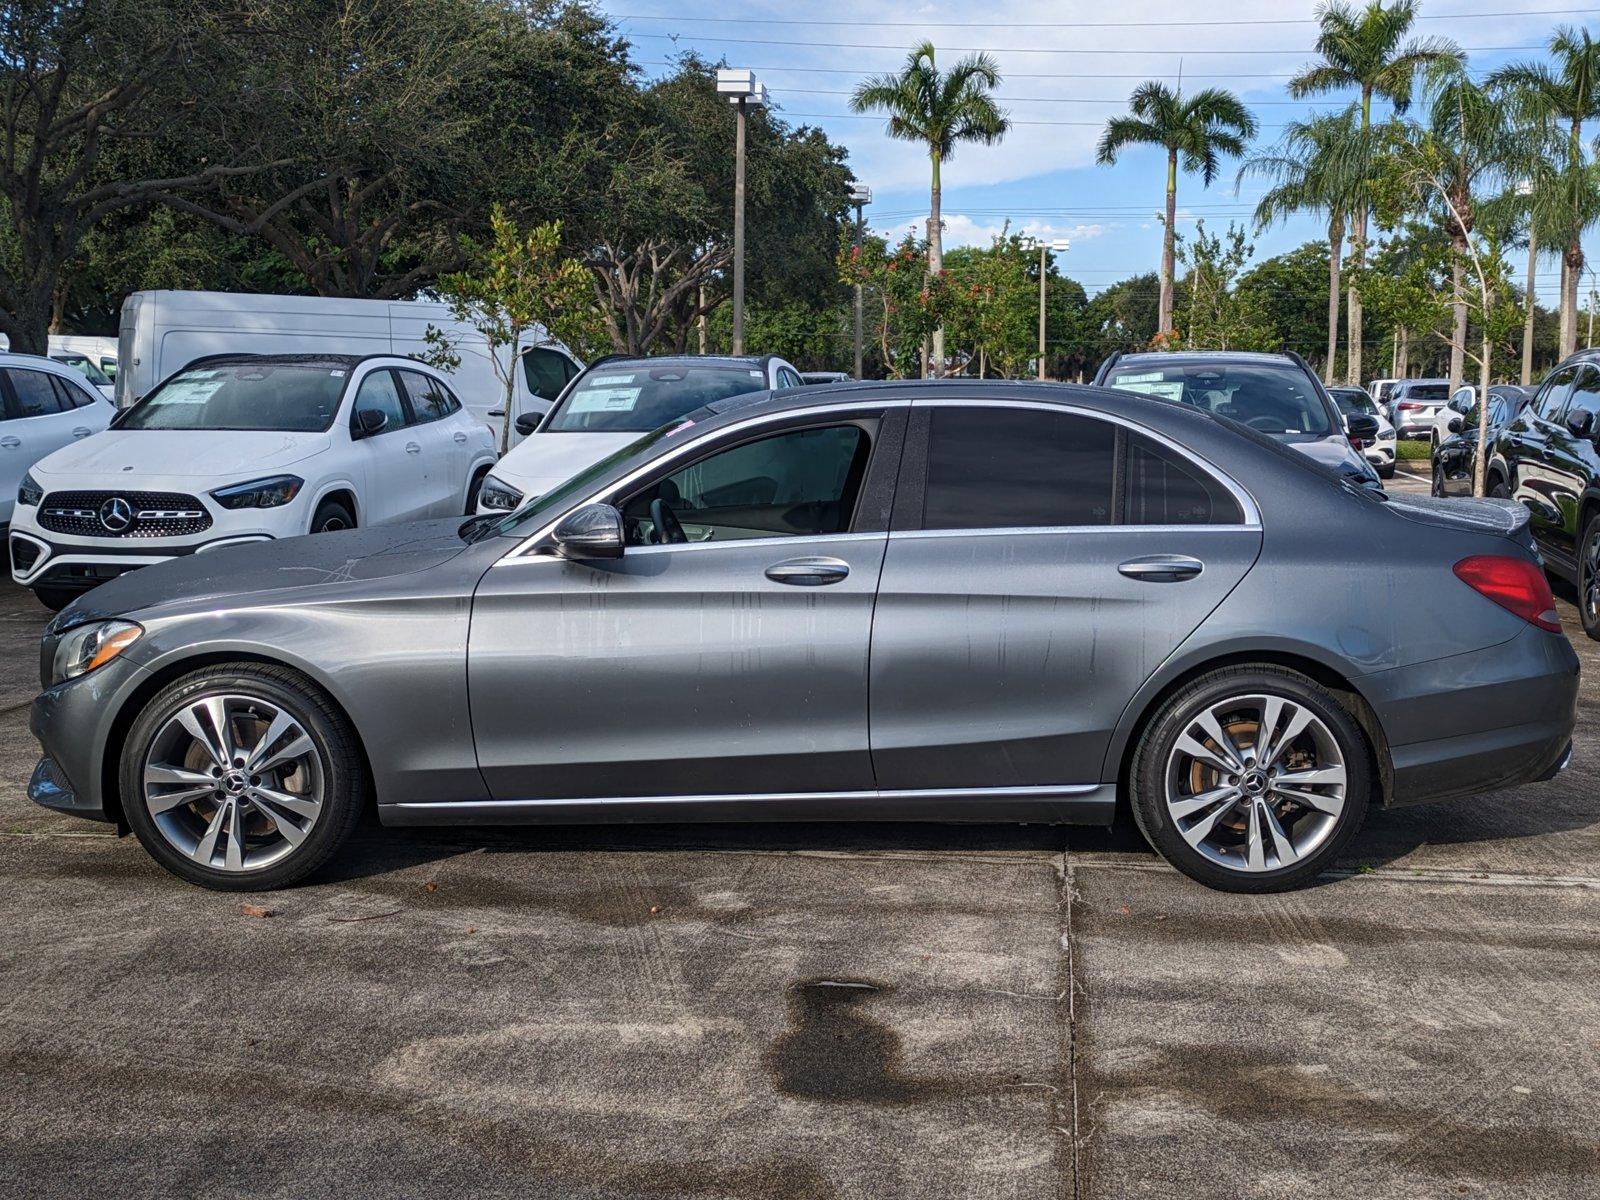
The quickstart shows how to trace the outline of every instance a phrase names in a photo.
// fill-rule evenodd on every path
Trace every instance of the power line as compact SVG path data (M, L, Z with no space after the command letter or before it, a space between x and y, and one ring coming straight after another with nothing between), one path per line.
M855 19L698 16L647 14L613 15L612 20L624 22L639 21L757 25L795 25L856 27L1038 29L1277 26L1288 25L1315 25L1319 23L1315 17L1288 18L1113 21L1045 21L981 22L928 19L916 21L879 21ZM1417 13L1416 20L1448 20L1550 16L1584 16L1600 13L1600 8L1433 13Z
M1006 79L1101 79L1144 80L1152 77L1150 73L1097 74L1093 73L1031 73L1006 71ZM763 74L784 73L862 75L862 70L858 68L828 68L785 65L753 65L751 69ZM1289 79L1295 77L1293 72L1260 73L1226 72L1208 74L1185 70L1184 77L1191 79ZM634 66L675 67L680 63L670 60L634 60ZM1178 56L1183 51L1171 51Z
M1015 96L998 95L994 98L1005 103L1097 104L1127 105L1127 97L1099 98ZM854 96L855 92L849 89L820 89L786 87L782 90L787 94ZM1316 102L1305 100L1275 100L1249 99L1243 102L1250 106L1301 106ZM1307 115L1319 115L1343 111L1339 109L1321 109Z
M1114 49L1072 47L985 47L951 46L942 48L949 52L966 53L1066 54L1081 55L1130 55L1146 57L1161 54L1228 56L1256 55L1285 56L1303 56L1312 52L1305 48L1249 49L1221 49L1156 47L1141 49L1118 48ZM827 49L899 50L881 43L845 43L833 41L808 41L785 39L730 37L711 35L695 35L697 40L718 43ZM1548 48L1540 45L1513 45L1509 46L1461 46L1463 52L1543 52ZM632 38L679 42L680 34L631 33Z
M774 106L783 116L813 120L853 119L857 120L886 121L886 117L874 114L793 112ZM1038 120L1022 119L1009 122L1014 126L1043 126L1103 128L1106 123L1105 119L1093 121ZM1287 128L1287 124L1277 123L1258 125L1259 129L1266 130Z

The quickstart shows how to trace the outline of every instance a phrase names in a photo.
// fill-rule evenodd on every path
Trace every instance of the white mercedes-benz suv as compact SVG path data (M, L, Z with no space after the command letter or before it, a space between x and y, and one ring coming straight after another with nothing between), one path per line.
M52 609L125 571L181 555L325 531L469 513L496 453L492 432L465 409L438 372L414 360L398 356L225 355L202 359L180 370L114 419L110 429L50 454L33 465L19 486L9 534L13 577Z

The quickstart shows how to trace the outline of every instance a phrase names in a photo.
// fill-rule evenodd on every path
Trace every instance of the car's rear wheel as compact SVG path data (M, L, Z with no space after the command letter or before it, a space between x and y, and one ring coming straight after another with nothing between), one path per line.
M1436 458L1432 466L1431 483L1431 495L1436 498L1442 498L1445 494L1445 477L1442 465Z
M1585 521L1580 541L1578 593L1580 616L1585 633L1592 639L1600 640L1600 512L1590 513Z
M75 590L55 587L41 587L33 589L35 596L47 609L58 612L72 602L81 593Z
M1499 475L1491 475L1486 486L1487 496L1491 498L1504 499L1510 499L1509 487Z
M1367 809L1372 778L1370 745L1359 726L1334 696L1312 680L1288 669L1265 665L1223 668L1191 681L1170 698L1145 727L1133 763L1132 810L1140 830L1155 849L1180 871L1211 887L1234 892L1275 892L1301 885L1328 868L1359 829Z
M323 502L317 509L312 522L310 532L314 534L356 528L356 518L345 503L335 500L329 500Z
M346 841L358 820L367 790L366 770L353 732L339 711L301 674L282 668L242 662L205 668L180 678L159 692L136 718L122 750L120 786L124 817L147 851L174 875L209 888L232 891L266 890L293 884L321 866Z

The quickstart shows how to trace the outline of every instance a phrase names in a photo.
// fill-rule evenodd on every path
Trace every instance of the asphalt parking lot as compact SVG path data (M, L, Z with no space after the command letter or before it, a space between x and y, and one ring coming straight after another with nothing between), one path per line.
M331 871L295 891L247 898L197 891L165 875L130 838L33 808L23 791L38 750L26 727L44 610L7 584L0 604L0 1193L43 1197L97 1195L688 1197L1594 1197L1600 1190L1600 735L1600 647L1577 635L1586 675L1573 768L1551 784L1371 817L1344 869L1305 891L1260 899L1210 893L1166 867L1127 831L904 826L653 827L502 831L364 830Z

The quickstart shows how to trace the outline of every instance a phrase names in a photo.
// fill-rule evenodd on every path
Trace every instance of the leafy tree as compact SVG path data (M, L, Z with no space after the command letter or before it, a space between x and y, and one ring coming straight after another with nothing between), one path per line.
M1022 374L1037 353L1037 310L1038 282L1036 254L1019 235L1003 232L987 248L963 247L951 252L945 263L950 280L951 309L948 334L957 347L965 347L966 369L984 377L993 371L1007 378Z
M1192 241L1180 255L1190 266L1189 277L1188 326L1184 341L1188 349L1259 350L1273 349L1273 331L1269 325L1257 291L1241 292L1236 285L1254 250L1247 241L1244 230L1231 222L1225 235L1208 234L1201 219Z
M1314 333L1327 314L1330 249L1325 243L1309 242L1292 251L1257 262L1239 275L1234 291L1240 303L1247 307L1262 334L1259 349L1295 350L1314 362L1323 348ZM1332 379L1336 361L1331 368L1328 362L1321 363L1323 378Z
M1417 0L1399 0L1389 5L1373 0L1360 9L1341 0L1331 0L1317 9L1320 28L1315 48L1321 59L1298 72L1288 83L1290 96L1301 98L1354 89L1359 90L1362 144L1370 148L1371 110L1374 97L1389 101L1397 114L1409 108L1416 72L1430 64L1462 57L1460 49L1447 38L1405 39L1416 19ZM1347 298L1349 359L1346 374L1353 383L1361 378L1363 336L1360 280L1366 257L1368 204L1358 203L1355 211L1350 263L1351 275Z
M465 253L478 269L445 275L438 280L437 290L450 309L454 320L469 324L486 339L490 361L503 387L502 453L508 449L515 415L514 393L523 335L536 332L540 344L562 341L581 353L592 353L598 330L587 271L579 262L562 254L560 225L549 223L524 231L496 204L490 218L493 240L486 248L466 242ZM425 334L430 349L429 362L451 371L461 364L456 346L440 328L430 325Z
M869 78L856 88L850 104L857 113L880 111L888 113L887 131L891 137L923 144L927 147L931 169L930 214L928 225L928 269L936 278L943 269L942 236L942 168L963 141L994 145L1009 129L1009 119L991 94L1001 81L996 61L987 54L970 55L957 61L947 73L938 69L934 44L924 41L911 51L902 72ZM943 327L932 330L934 372L941 375L945 366Z
M842 245L838 258L841 283L853 287L859 284L863 289L866 321L888 379L908 378L921 362L923 342L944 323L952 307L950 281L944 272L930 276L925 270L928 243L909 232L894 247L878 236L865 237L859 250L851 244Z
M1180 158L1185 171L1200 174L1207 188L1215 180L1222 155L1241 156L1258 127L1255 118L1232 93L1219 89L1205 89L1186 99L1159 81L1141 83L1130 98L1130 115L1110 120L1097 147L1097 161L1102 165L1114 165L1123 149L1140 144L1162 147L1167 155L1166 203L1157 336L1164 341L1173 337L1173 284L1176 248L1175 235L1177 182Z

